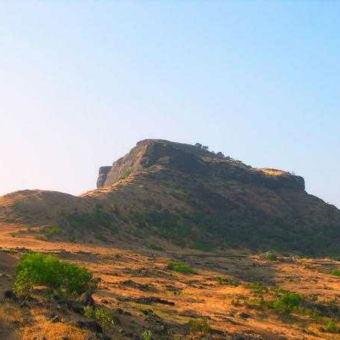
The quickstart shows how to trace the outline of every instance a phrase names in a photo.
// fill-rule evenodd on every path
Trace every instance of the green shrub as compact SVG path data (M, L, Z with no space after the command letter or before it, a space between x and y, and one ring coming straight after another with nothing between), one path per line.
M239 286L240 282L237 280L227 278L223 277L217 277L216 280L220 285L226 285L235 286Z
M47 226L42 226L39 231L39 233L35 234L34 238L40 240L46 241L54 237L55 236L59 235L62 233L62 229L59 227L58 226L46 225Z
M329 320L327 324L325 329L323 329L327 332L334 333L340 333L340 326L339 328L334 320Z
M146 330L142 332L141 337L142 340L152 340L152 332L150 330Z
M264 255L265 258L270 261L277 261L277 255L275 254L271 251L267 251Z
M88 318L94 319L95 317L95 309L91 306L85 306L84 309L84 316Z
M90 306L86 306L85 308L84 306L84 315L88 318L90 318L96 320L102 327L107 328L113 325L114 323L114 319L110 312L106 309L100 307L96 308L94 308Z
M182 263L170 262L167 267L169 269L174 271L183 273L196 274L196 271L189 265L185 263Z
M300 295L296 293L285 291L283 291L282 295L277 299L268 303L268 305L272 308L284 313L288 313L288 314L294 311L299 309L300 305L304 300L303 296Z
M47 226L43 229L43 233L48 239L61 234L62 229L60 227L56 226Z
M254 294L262 294L267 292L268 290L268 289L263 282L259 281L256 281L252 283L251 282L250 289Z
M208 320L202 319L204 320L199 319L201 320L190 320L188 323L189 331L194 334L197 333L199 333L203 335L208 334L210 330L210 326L207 321Z
M31 253L23 256L20 260L17 266L14 284L14 290L16 294L24 296L29 295L35 286L45 286L50 290L60 295L71 296L77 296L88 290L91 286L92 274L86 269L77 265L60 261L57 257L50 255L46 255L38 253Z
M130 175L133 171L133 170L131 167L127 169L119 178L119 180L125 179L130 176Z
M335 270L330 271L331 276L332 275L339 276L340 278L340 270L339 270L333 269Z

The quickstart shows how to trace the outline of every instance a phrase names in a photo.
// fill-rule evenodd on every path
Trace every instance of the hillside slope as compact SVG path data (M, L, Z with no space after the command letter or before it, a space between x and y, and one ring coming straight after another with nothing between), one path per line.
M94 233L105 243L118 238L132 239L145 243L158 239L164 239L178 245L204 249L233 247L255 249L273 249L315 255L340 255L340 210L305 192L304 179L283 171L272 169L256 169L222 155L210 152L199 145L195 146L160 140L145 140L138 143L127 155L108 166L100 168L97 184L98 188L77 197L59 193L37 192L22 192L10 194L0 198L0 220L36 224L48 223L63 227L64 235L72 233L72 239Z

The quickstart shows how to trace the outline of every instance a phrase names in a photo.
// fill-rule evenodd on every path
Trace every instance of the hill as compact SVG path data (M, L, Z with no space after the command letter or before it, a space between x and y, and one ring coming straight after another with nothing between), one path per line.
M171 142L163 140L142 140L129 153L109 166L100 168L97 188L78 197L60 193L41 191L26 191L9 194L0 198L0 221L37 225L46 225L46 233L56 238L83 239L108 243L124 240L144 244L163 244L167 247L169 242L178 246L195 248L203 250L231 248L237 248L257 250L276 250L282 252L292 252L311 255L340 255L340 212L337 208L306 192L303 178L284 171L273 169L257 169L219 153L212 153L199 144L191 145Z

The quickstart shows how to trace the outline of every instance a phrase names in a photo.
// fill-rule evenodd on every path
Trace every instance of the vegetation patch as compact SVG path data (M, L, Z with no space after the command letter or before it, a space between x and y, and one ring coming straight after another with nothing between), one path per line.
M218 283L218 284L222 285L226 285L235 286L235 287L240 285L240 282L237 280L225 277L217 277L216 280Z
M152 334L151 330L146 330L142 332L141 335L141 339L144 340L152 340Z
M68 229L71 240L77 240L77 234L83 234L85 229L86 230L91 232L95 230L97 231L94 236L102 241L105 238L101 236L98 237L99 233L98 228L102 228L107 230L113 233L118 231L118 221L115 212L111 209L104 209L101 205L97 204L94 209L85 212L79 211L76 209L70 213L63 213L59 215L58 221L58 225Z
M264 294L264 293L268 292L268 288L263 282L259 281L254 281L256 282L251 283L249 287L252 293L257 294Z
M278 258L276 254L272 251L268 251L264 253L264 256L267 260L272 261L277 261Z
M45 286L49 291L58 295L71 297L80 295L93 287L92 275L87 269L74 264L61 261L56 257L51 255L46 255L38 253L32 253L22 256L17 266L14 284L14 292L20 296L28 296L36 286Z
M125 179L130 176L131 172L132 174L133 169L131 167L127 169L119 178L119 180Z
M292 292L286 291L282 291L282 292L278 298L272 301L267 302L266 305L280 312L286 313L288 314L295 311L296 312L303 312L301 304L304 300L304 298L302 295Z
M325 328L321 328L321 331L323 331L331 333L340 333L340 327L335 320L332 319L328 321L326 326Z
M210 331L211 328L209 324L206 319L193 319L188 322L189 333L194 334L207 335Z
M186 246L186 240L191 236L192 232L192 228L189 223L185 223L179 214L171 212L166 209L157 210L145 212L135 212L133 215L133 219L136 225L137 225L141 228L147 228L152 229L152 232L156 232L159 236L163 237L167 240L169 240L175 244L181 246ZM140 233L144 236L145 232Z
M90 318L96 320L103 328L107 328L114 325L114 319L112 315L107 309L99 307L96 308L91 306L87 306L85 307L84 308L84 315L88 318Z
M330 273L332 275L340 277L340 270L334 269L335 270L331 270Z
M34 231L32 230L28 230L28 232L32 232L34 236L34 238L38 240L47 241L53 239L58 236L62 234L62 228L58 226L54 225L45 225Z
M337 301L320 304L316 302L317 299L313 298L309 300L304 296L295 292L288 291L281 288L271 288L265 287L262 283L256 282L250 288L254 294L258 295L258 298L254 300L246 302L246 304L255 305L261 307L269 308L274 310L281 314L289 315L294 314L309 316L312 320L317 321L325 325L319 329L324 332L338 333L340 332L340 328L336 321L339 320L339 309Z
M169 264L168 262L167 268L170 270L182 273L192 274L196 274L197 273L189 264L177 262L170 262Z
M213 250L214 250L215 246L214 244L208 242L200 241L195 241L192 246L195 250L196 249L204 251L209 252Z

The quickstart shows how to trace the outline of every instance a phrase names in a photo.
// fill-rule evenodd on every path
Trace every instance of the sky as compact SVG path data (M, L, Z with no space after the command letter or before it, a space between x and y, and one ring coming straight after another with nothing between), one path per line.
M198 142L255 167L273 167L293 172L305 178L308 192L340 207L340 1L245 1L193 1L188 0L168 1L90 1L82 0L14 1L0 1L0 195L17 190L38 188L79 194L95 187L99 166L111 164L126 153L140 140L147 138L159 138L188 143Z

